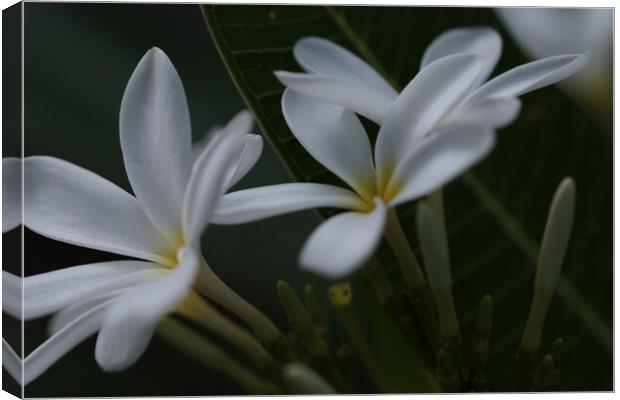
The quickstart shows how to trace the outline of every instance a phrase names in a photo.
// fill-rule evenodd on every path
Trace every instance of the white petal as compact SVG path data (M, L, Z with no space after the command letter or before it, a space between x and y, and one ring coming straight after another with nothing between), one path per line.
M612 54L611 49L613 38L613 9L595 8L525 8L495 8L494 10L500 17L505 26L519 45L523 48L529 57L534 59L561 54L590 51L592 52L593 63L606 62Z
M249 134L244 137L243 142L244 142L242 150L237 163L231 171L231 176L228 182L226 190L233 186L243 178L254 166L260 157L263 147L263 140L261 136L252 134Z
M201 141L195 144L193 148L194 156L194 168L198 159L202 153L212 151L213 145L217 142L216 138L225 135L231 134L244 136L243 145L237 157L238 161L228 173L229 177L226 180L228 181L227 190L240 180L251 170L258 160L262 152L263 145L263 141L261 136L249 133L253 125L253 118L251 113L247 110L243 110L236 115L226 127L219 127L211 129Z
M346 49L332 42L322 38L314 37L305 37L296 42L293 53L300 65L306 70L322 75L356 82L363 85L366 85L376 91L394 99L399 95L386 80L369 65L365 61Z
M24 365L24 384L28 384L42 374L51 366L68 352L80 343L95 333L101 325L102 317L107 305L105 304L92 309L88 312L80 316L48 339L25 358Z
M330 185L311 183L288 183L242 190L229 193L223 196L220 201L211 222L219 224L236 224L250 222L274 216L307 209L322 207L332 207L350 209L358 209L361 205L361 199L354 193L346 189Z
M150 221L135 198L114 184L95 174L75 165L52 157L36 156L26 158L24 162L24 220L27 227L42 235L71 244L149 260L166 265L171 263L176 255L174 250Z
M129 287L150 281L162 276L168 270L156 264L147 262L124 260L118 261L97 263L77 266L31 276L24 278L24 319L33 319L53 313L72 304L86 300L112 290Z
M402 156L410 150L415 142L419 140L433 128L435 124L457 105L473 86L477 80L483 64L477 56L471 55L457 54L436 60L421 70L407 86L398 98L385 122L380 128L375 149L375 162L380 174L389 174L390 170L395 167Z
M83 302L71 305L52 315L47 327L48 335L51 336L55 334L80 316L101 305L107 303L111 303L115 298L132 289L132 287L125 288L111 291L105 294L90 298Z
M161 279L143 285L127 292L113 301L107 308L97 340L95 355L98 363L106 371L118 371L126 368L133 364L142 354L150 342L156 326L160 319L175 308L182 300L194 281L198 267L198 259L194 249L186 248L180 252L181 264Z
M491 128L501 128L511 123L518 115L522 104L518 98L489 98L474 104L467 103L456 110L445 118L437 127L445 127L458 124L479 125L485 126Z
M302 250L299 261L302 268L312 271L329 278L335 279L344 277L360 267L373 253L380 242L386 219L386 206L380 199L376 199L375 207L371 213L351 212L346 212L330 218L321 224L311 235L306 242Z
M521 65L497 76L484 84L471 94L466 101L471 102L478 102L487 98L508 97L517 97L525 93L553 84L566 78L574 74L580 70L588 63L589 53L584 54L564 55L550 57Z
M197 242L210 219L219 200L224 193L231 178L231 172L238 162L244 144L243 131L237 127L247 123L247 118L252 118L247 114L239 114L227 125L225 134L219 134L214 138L213 142L199 158L195 164L186 191L183 204L183 223L185 239L192 247L197 247Z
M375 192L375 172L373 164L371 146L367 135L361 123L355 114L341 107L324 102L295 92L287 89L284 93L282 99L282 110L289 127L295 136L308 152L319 162L339 177L364 197L372 199Z
M495 134L488 127L460 125L454 125L432 133L412 150L394 172L387 191L398 194L387 204L392 207L425 195L441 187L462 173L481 159L491 150L495 142Z
M2 365L13 378L16 381L21 384L22 380L22 363L20 358L6 341L3 337L2 339Z
M22 213L21 212L21 175L22 163L20 158L3 158L2 163L2 231L3 233L13 229L21 224Z
M368 87L358 82L314 74L294 73L283 71L276 71L275 76L288 88L305 95L313 97L317 99L340 106L364 116L378 124L382 123L386 117L396 97L390 97L381 92L375 91Z
M15 318L22 320L22 297L23 281L21 277L12 274L6 271L2 271L2 310Z
M186 185L190 175L192 165L190 116L182 83L173 65L164 52L157 48L152 48L141 58L128 83L121 103L120 122L120 136L126 170L134 192L148 215L158 228L173 242L181 232L181 206Z
M495 66L501 54L502 46L502 41L500 35L494 30L490 28L478 27L473 28L458 28L449 30L438 36L429 46L424 53L421 64L421 68L423 68L432 62L445 56L462 53L476 54L483 60L484 66L475 86L485 81L489 77Z

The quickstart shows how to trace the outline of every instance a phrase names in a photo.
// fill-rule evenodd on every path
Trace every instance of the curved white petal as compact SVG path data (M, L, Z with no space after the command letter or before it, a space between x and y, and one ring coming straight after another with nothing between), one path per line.
M24 291L24 319L33 319L50 314L76 303L113 290L130 287L156 279L166 273L167 269L153 263L127 260L97 263L77 266L26 277L23 281Z
M371 145L363 126L355 114L341 107L324 102L287 89L282 96L282 111L290 129L306 150L319 162L339 177L365 198L372 198L375 191L375 171L373 166Z
M2 365L13 378L21 385L22 379L22 363L20 358L6 341L3 337L2 340Z
M521 65L499 75L482 85L471 94L466 101L471 102L478 102L487 98L508 97L517 97L525 93L553 84L566 78L574 74L580 70L588 63L589 53L587 52L583 54L563 55L550 57Z
M488 128L480 126L454 125L430 134L424 141L420 143L405 157L403 161L394 172L387 191L397 195L387 204L392 207L425 195L441 187L462 173L484 157L492 148L495 142L495 133Z
M143 285L127 292L114 300L107 308L97 340L95 354L98 364L106 371L118 371L126 368L133 364L142 354L148 345L158 322L163 316L172 311L182 300L194 281L198 268L198 260L196 252L190 248L185 248L180 253L181 264L161 279Z
M117 297L133 289L130 287L114 290L98 296L90 298L82 302L71 305L52 315L48 323L47 328L48 335L51 336L55 334L80 316L103 304L110 303Z
M22 215L21 210L21 181L22 163L20 158L2 158L2 231L3 233L13 229L21 224L21 219Z
M378 135L375 147L375 162L380 175L387 174L394 168L402 156L410 150L415 142L419 140L433 128L435 124L439 121L460 102L477 81L483 64L476 55L458 54L439 59L433 62L420 71L401 93L381 128Z
M305 95L313 97L322 101L334 104L355 112L379 124L383 122L396 98L396 96L388 96L384 93L373 90L367 86L355 81L345 80L328 76L314 74L296 73L281 71L276 71L275 76L288 88Z
M328 40L317 37L306 37L299 40L295 45L293 51L294 56L302 67L307 71L344 80L353 81L368 87L393 99L396 98L398 94L386 80L369 65L365 61L346 49Z
M85 247L149 260L167 265L176 255L174 250L148 218L135 198L114 184L95 174L71 163L51 157L36 156L26 158L24 162L24 222L27 227L40 234L63 242Z
M386 219L386 205L377 197L373 211L369 213L353 212L346 212L330 218L322 223L310 236L302 249L299 261L302 268L315 272L323 276L334 279L342 278L361 266L373 253L380 242Z
M489 98L473 104L468 103L460 107L438 124L438 128L459 124L480 125L492 128L501 128L511 123L518 115L521 108L521 101L517 98Z
M243 130L237 128L245 123L249 113L247 114L240 114L230 122L225 129L226 133L218 134L196 162L189 180L183 203L183 224L185 241L194 247L198 247L197 243L202 232L206 227L220 198L224 193L230 180L234 173L233 168L237 165L244 143Z
M6 271L2 271L2 307L3 311L17 319L22 319L22 296L23 282L22 278Z
M134 192L148 215L154 223L170 240L175 241L181 232L181 206L186 185L190 175L192 163L190 117L182 83L172 63L163 51L157 48L151 48L141 59L128 82L121 104L120 119L120 136L126 170Z
M234 185L246 175L254 166L260 157L263 147L263 140L261 136L249 133L253 125L253 118L251 114L248 110L243 110L236 115L228 126L224 127L218 127L210 129L206 136L198 142L193 145L194 167L201 154L212 150L213 146L217 141L216 138L226 134L243 135L243 145L238 156L238 161L228 173L227 184L227 190Z
M73 348L99 330L107 304L103 304L81 315L48 339L25 358L24 363L24 384L28 384L46 371L51 366Z
M252 134L249 134L244 137L241 153L236 164L231 171L230 178L226 186L226 191L240 181L254 166L260 157L263 147L263 140L261 136Z
M212 219L212 223L223 224L236 224L250 222L274 216L311 208L326 207L332 207L350 209L358 209L362 204L361 199L354 193L346 189L335 186L315 183L288 183L242 190L229 193L222 197Z
M500 36L494 29L482 27L476 27L472 28L459 28L448 30L437 37L427 48L423 56L421 64L422 69L432 62L446 56L461 53L477 54L480 57L484 65L478 79L476 86L485 81L489 77L495 66L501 54L502 46L502 41Z

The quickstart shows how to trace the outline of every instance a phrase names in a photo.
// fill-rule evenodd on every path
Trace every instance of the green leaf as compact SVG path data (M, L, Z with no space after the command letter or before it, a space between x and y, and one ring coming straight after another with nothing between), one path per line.
M592 119L558 88L551 87L524 96L522 113L515 123L499 132L497 147L485 161L445 188L444 194L454 281L454 298L465 338L469 337L480 298L487 292L494 296L497 314L491 335L491 349L488 367L492 389L512 390L514 358L529 306L535 266L547 212L553 191L564 176L571 175L577 183L577 205L574 228L557 294L549 311L543 339L543 349L551 347L553 338L563 336L566 340L561 389L611 390L612 384L612 206L612 149L609 132L602 132ZM322 36L347 47L365 59L398 88L402 88L417 72L424 49L439 34L448 29L461 26L488 25L498 30L504 40L504 50L495 74L528 61L517 48L491 9L399 7L204 6L203 11L213 38L238 89L256 116L261 130L277 150L296 180L343 184L307 154L288 129L280 112L280 99L283 88L272 74L274 70L300 70L291 53L295 40L307 35ZM414 204L409 204L397 210L411 242L415 244ZM378 254L388 267L394 263L394 256L383 245Z

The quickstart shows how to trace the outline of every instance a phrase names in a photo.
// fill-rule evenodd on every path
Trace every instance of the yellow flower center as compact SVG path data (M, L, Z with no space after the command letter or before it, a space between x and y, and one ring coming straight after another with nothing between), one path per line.
M395 181L392 177L393 171L392 167L386 167L376 171L376 182L362 182L355 188L359 196L360 196L354 207L358 211L364 213L369 213L373 211L375 207L375 200L377 196L381 198L386 205L397 196L402 189L402 183Z
M157 254L161 254L161 258L158 262L162 265L166 267L173 268L179 265L179 254L180 250L184 248L186 244L185 236L182 230L179 230L169 237L170 243L171 245Z

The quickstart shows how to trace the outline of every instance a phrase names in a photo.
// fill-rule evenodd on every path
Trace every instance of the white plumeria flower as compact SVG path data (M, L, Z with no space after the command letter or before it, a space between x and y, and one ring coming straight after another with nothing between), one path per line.
M437 189L464 171L488 153L494 142L494 132L482 126L466 125L447 127L434 135L414 141L404 152L401 144L410 125L411 113L418 115L421 121L428 121L436 116L436 102L424 100L429 93L424 90L399 97L392 111L379 131L374 157L368 137L358 117L352 112L341 107L286 89L282 99L283 114L293 134L313 157L349 185L353 191L337 186L313 183L290 183L231 192L222 198L213 219L214 223L241 223L299 210L317 207L335 207L350 210L328 219L315 230L305 244L300 256L300 264L305 268L331 278L339 278L355 270L372 254L379 243L386 223L387 209L425 195ZM465 67L458 71L462 87L476 78L475 70L483 65L472 55L460 55L440 61L432 67L444 69L455 63ZM446 89L441 81L427 82L425 87L447 101L460 95L453 84ZM459 135L453 134L457 128Z
M436 118L431 118L437 129L456 123L473 122L493 128L499 128L512 122L519 112L520 106L519 96L530 91L555 83L579 71L588 61L587 54L561 55L547 58L519 66L487 81L501 54L502 42L498 33L490 28L477 27L452 29L438 36L425 51L421 63L421 70L400 94L404 97L408 92L426 90L424 83L443 80L443 88L459 92L458 96L449 96L450 102L430 90L419 100L429 102L437 102ZM346 49L330 41L316 37L306 37L297 42L293 51L294 56L306 73L296 73L277 71L276 75L284 85L299 92L339 105L362 115L379 124L383 123L394 106L399 93L367 63ZM460 54L474 54L480 57L482 65L473 82L460 79L466 67L454 63L443 69L430 67L439 60L453 57ZM418 123L420 116L412 111L411 116L412 126L410 136L420 135L420 131L414 128L420 124L429 125L423 121ZM426 129L425 135L434 131Z
M517 67L485 83L495 66L501 51L501 39L494 30L483 28L451 30L438 37L424 53L421 70L400 94L365 62L347 50L327 40L311 37L300 40L294 48L294 55L307 73L275 72L279 79L288 87L282 99L283 113L292 132L312 156L348 184L356 193L334 186L306 183L279 185L236 192L226 195L218 208L214 223L240 223L292 211L315 207L335 207L355 210L329 219L314 232L302 249L300 265L330 277L339 278L356 269L370 256L378 244L385 224L386 209L426 195L438 189L486 155L494 143L493 129L513 121L520 108L519 95L556 82L579 70L587 61L587 55L558 56ZM347 109L356 112L381 125L374 149L374 162L368 139L359 120Z
M590 51L591 61L583 72L565 81L561 84L573 94L589 101L593 101L595 106L599 104L598 97L607 92L612 93L613 22L613 9L577 8L497 8L496 11L504 24L517 43L531 59L552 56L565 53Z
M37 233L62 242L140 259L82 265L24 278L3 272L4 311L22 318L21 293L23 283L23 319L32 319L56 313L50 327L52 336L24 359L24 385L33 380L78 343L98 331L95 357L100 366L107 371L121 370L135 362L146 348L160 319L168 313L176 311L189 299L200 299L194 291L204 294L241 314L253 307L236 295L218 279L203 259L200 249L200 235L206 226L221 195L254 166L263 146L260 136L246 134L253 124L249 112L240 113L205 145L199 157L193 163L189 114L182 83L173 65L163 51L154 47L141 59L129 81L122 100L120 115L120 136L125 166L135 197L104 178L73 164L53 157L39 156L27 157L24 161L24 225ZM18 176L22 163L3 160L3 178ZM278 334L277 327L252 326L262 338Z

